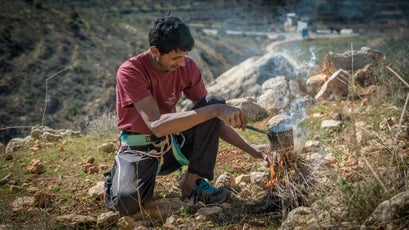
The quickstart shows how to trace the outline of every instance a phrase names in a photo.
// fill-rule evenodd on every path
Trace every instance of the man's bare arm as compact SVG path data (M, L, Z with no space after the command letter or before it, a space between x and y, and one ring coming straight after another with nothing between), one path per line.
M268 159L269 150L269 146L267 145L256 145L252 144L241 136L234 128L225 124L222 124L220 132L221 138L228 143L235 146L240 149L244 151L253 157L263 159L267 161Z
M153 133L155 135L159 137L173 133L181 132L210 119L214 118L218 118L232 126L238 128L244 128L246 124L241 114L239 109L234 107L223 104L215 104L202 107L194 110L183 112L163 114L160 114L158 106L152 96L149 96L133 104L144 120Z

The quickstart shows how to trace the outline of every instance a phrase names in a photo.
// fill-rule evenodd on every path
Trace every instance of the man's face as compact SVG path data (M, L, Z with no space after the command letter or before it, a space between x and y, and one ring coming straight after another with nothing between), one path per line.
M154 60L154 67L163 72L170 72L176 70L177 68L185 66L185 62L184 58L189 53L186 51L179 51L181 50L175 51L174 50L166 54L161 54L158 52L153 54Z

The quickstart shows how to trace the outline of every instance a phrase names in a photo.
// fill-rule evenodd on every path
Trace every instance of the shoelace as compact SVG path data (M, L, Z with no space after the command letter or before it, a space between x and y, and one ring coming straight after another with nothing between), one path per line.
M206 181L202 179L199 184L197 188L197 191L203 191L211 193L215 192L217 189L209 185Z

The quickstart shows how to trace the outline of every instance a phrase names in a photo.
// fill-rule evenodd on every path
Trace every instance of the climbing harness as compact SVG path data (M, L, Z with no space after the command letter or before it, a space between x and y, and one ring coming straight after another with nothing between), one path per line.
M127 147L123 152L127 153L131 153L138 154L158 159L158 168L157 173L158 175L164 162L163 156L171 149L174 156L178 163L183 166L188 165L189 161L183 154L181 150L185 142L185 137L181 134L177 135L173 134L160 138L154 136L142 134L130 134L122 131L120 136L121 142L121 146ZM147 146L148 145L152 145L154 148L150 150L142 150L130 149L129 147ZM182 141L178 145L177 136L182 136Z

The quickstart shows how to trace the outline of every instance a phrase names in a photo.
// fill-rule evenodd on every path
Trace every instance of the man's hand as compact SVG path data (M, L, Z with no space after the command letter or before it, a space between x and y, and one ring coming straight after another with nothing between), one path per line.
M227 105L223 105L221 108L220 106L218 118L224 122L225 124L234 128L239 128L243 130L245 129L246 125L247 122L245 117L239 108Z
M255 153L251 154L254 157L259 159L263 159L265 161L269 164L273 163L272 162L272 157L270 148L269 144L263 144L259 145L252 145L252 147L256 150Z

